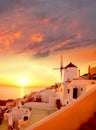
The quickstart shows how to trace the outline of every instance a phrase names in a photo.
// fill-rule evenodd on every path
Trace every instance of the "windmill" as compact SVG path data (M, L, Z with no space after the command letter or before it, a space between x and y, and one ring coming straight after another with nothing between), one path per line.
M62 82L62 76L64 67L63 66L63 56L61 54L60 60L61 58L60 63L60 68L53 68L53 70L60 70L60 78Z

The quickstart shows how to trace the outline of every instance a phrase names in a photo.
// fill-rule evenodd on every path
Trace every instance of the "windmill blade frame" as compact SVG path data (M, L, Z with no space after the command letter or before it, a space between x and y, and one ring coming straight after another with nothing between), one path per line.
M60 68L53 68L53 70L60 70Z
M62 81L63 69L64 69L63 64L63 55L61 55L60 58L60 68L53 68L53 70L60 70L60 79L62 83Z

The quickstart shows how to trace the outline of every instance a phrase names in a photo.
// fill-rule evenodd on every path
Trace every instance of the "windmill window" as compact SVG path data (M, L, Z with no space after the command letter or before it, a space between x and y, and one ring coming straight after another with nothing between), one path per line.
M68 89L68 93L70 93L70 89Z
M81 88L81 91L83 91L83 88Z

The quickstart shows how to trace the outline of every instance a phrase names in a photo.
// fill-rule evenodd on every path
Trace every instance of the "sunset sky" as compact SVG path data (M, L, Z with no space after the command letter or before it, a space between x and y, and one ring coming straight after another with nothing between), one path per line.
M63 55L63 65L65 66L71 62L77 66L81 70L81 74L86 73L89 65L92 67L96 66L96 0L0 0L0 84L10 85L17 86L48 86L60 81L60 71L52 69L56 67L60 67L60 55Z

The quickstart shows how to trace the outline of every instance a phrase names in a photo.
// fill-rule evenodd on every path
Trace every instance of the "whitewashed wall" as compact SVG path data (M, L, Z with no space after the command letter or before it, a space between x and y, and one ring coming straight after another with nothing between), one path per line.
M77 75L77 68L75 67L69 67L65 69L64 70L64 82L68 81L68 78L70 80L77 79L78 75L77 77L78 73Z

